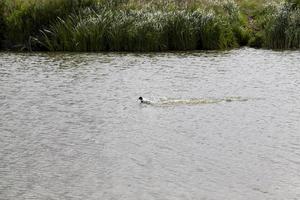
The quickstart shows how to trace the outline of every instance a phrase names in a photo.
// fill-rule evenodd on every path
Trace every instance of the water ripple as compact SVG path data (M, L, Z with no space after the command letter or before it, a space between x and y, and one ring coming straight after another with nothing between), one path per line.
M62 53L0 53L0 199L182 199L300 199L300 175L299 171L300 163L300 103L300 84L299 51L274 51L243 48L224 52L212 51L137 54L129 53L94 53L90 54ZM136 99L140 96L146 97L161 106L142 106Z

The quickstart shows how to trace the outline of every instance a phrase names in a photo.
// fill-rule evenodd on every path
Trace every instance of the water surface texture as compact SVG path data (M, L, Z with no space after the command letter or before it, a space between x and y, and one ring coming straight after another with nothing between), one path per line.
M0 200L18 200L28 199L47 200L51 199L132 200L207 200L300 199L300 51L278 52L245 48L221 52L158 53L149 54L115 53L74 54L70 53L0 53ZM140 105L137 99L141 95L156 103L153 105Z

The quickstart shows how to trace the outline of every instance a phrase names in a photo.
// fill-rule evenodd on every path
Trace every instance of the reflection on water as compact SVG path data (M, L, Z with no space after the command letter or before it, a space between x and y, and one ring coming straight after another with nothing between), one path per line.
M277 52L244 48L237 50L218 52L214 51L206 52L135 54L119 53L92 54L60 53L0 53L0 199L126 199L130 200L153 199L300 199L300 51ZM154 106L150 105L141 106L137 100L139 96L147 97L154 102Z

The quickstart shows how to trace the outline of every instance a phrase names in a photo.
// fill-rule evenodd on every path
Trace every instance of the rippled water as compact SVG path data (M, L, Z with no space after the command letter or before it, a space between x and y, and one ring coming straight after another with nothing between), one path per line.
M225 52L196 52L182 53L126 54L118 53L96 54L48 53L0 53L0 199L82 199L141 200L160 199L164 200L201 199L211 200L256 199L300 199L300 51L277 52L244 48ZM140 96L150 99L155 105L142 105L136 100ZM157 102L167 101L167 106L157 106Z

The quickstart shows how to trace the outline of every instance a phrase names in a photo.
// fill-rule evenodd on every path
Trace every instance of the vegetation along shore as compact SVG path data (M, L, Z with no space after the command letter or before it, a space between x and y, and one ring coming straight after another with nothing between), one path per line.
M34 51L158 51L181 50L212 50L233 48L241 46L249 46L259 48L282 49L300 49L300 0L274 0L270 1L264 0L220 0L216 1L208 0L86 0L0 0L0 50Z

